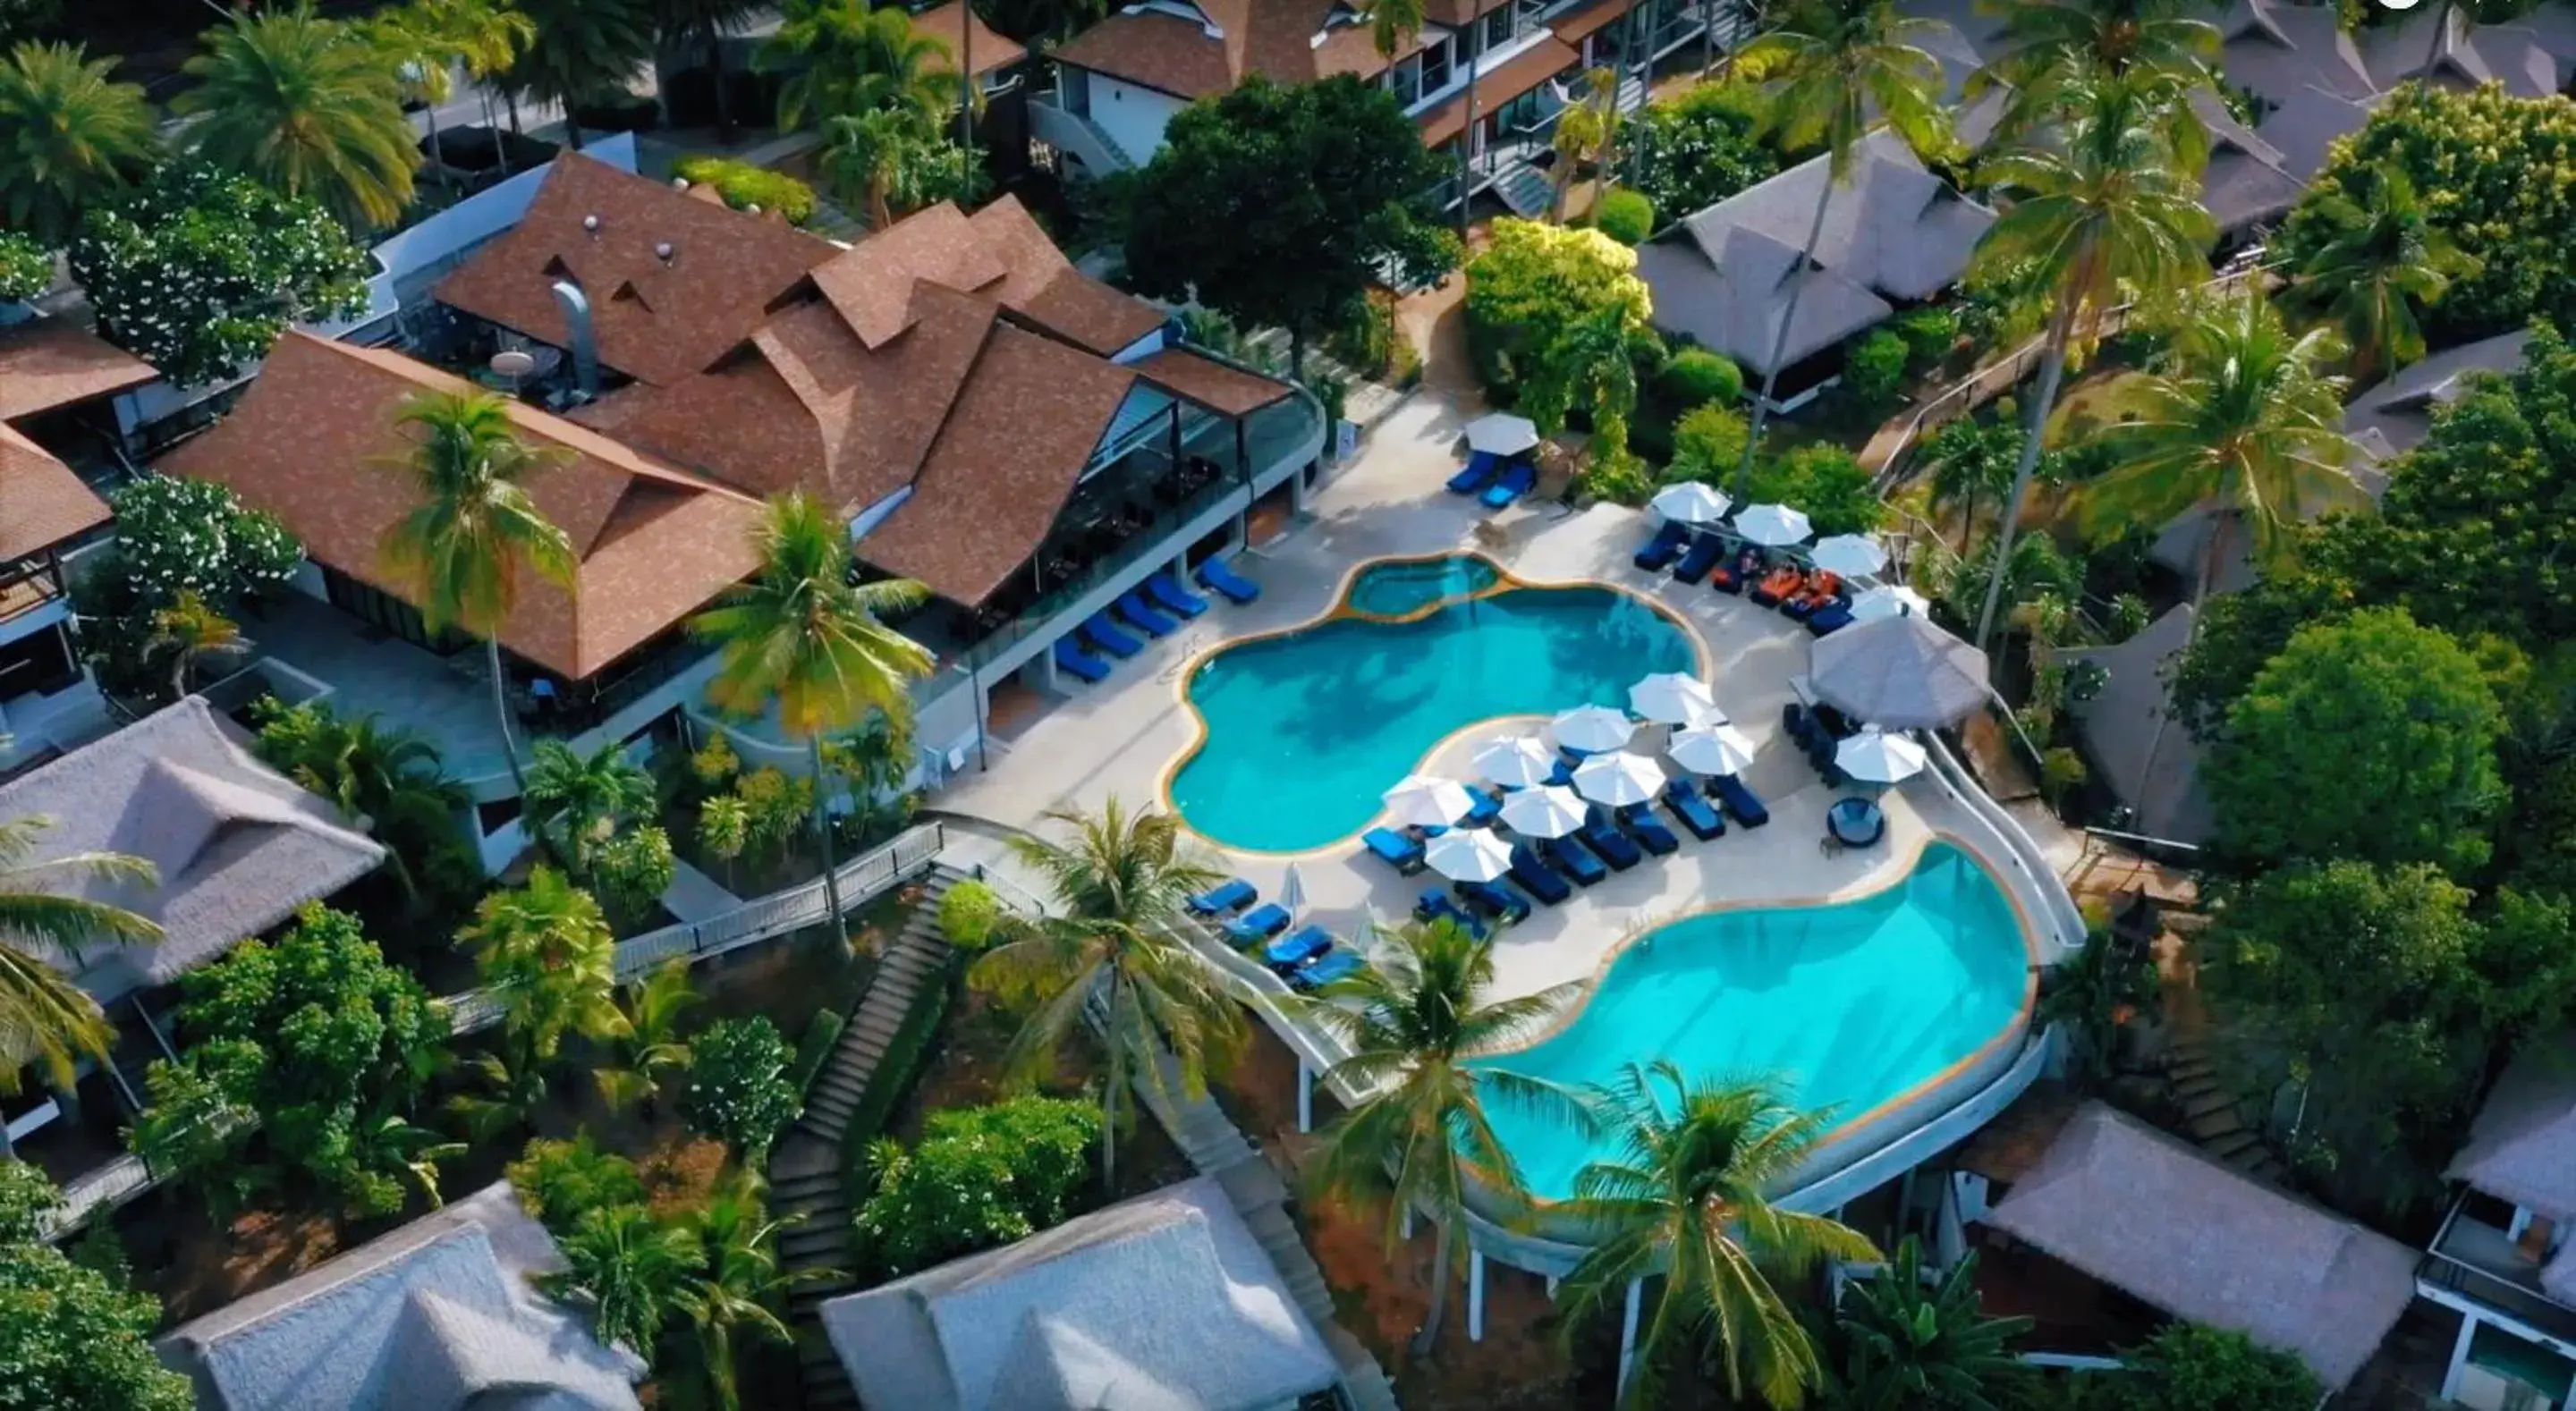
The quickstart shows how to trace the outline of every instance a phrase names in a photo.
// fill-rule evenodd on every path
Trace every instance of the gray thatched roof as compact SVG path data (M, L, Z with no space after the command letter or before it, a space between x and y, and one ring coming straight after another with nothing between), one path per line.
M820 1315L835 1350L867 1406L911 1411L1240 1411L1277 1406L1338 1384L1337 1364L1216 1180L1204 1176L1084 1216L1020 1242L824 1303Z
M2105 667L2109 679L2095 698L2074 706L2088 754L2101 780L2136 813L2134 831L2183 843L2201 843L2214 829L2213 813L2199 779L2204 750L2181 722L2173 722L2157 741L2157 728L2170 702L2166 672L2189 639L2193 609L2181 603L2120 644L2064 653L2068 660L2091 660Z
M2248 1178L2136 1120L2095 1102L2076 1112L2039 1163L1986 1215L1987 1222L2071 1266L2183 1319L2243 1331L2257 1342L2299 1355L2331 1389L2341 1388L2361 1368L2414 1297L2415 1251Z
M635 1411L640 1405L632 1385L647 1373L643 1361L627 1351L603 1347L573 1315L534 1292L531 1277L564 1267L550 1236L522 1210L507 1181L495 1184L298 1277L175 1329L159 1344L165 1362L194 1376L205 1411L453 1411L508 1406L564 1411Z
M2396 24L2374 27L2361 40L2364 59L2377 86L2384 90L2410 80L2424 79L2453 88L2472 88L2491 82L2501 83L2509 94L2522 97L2545 97L2559 93L2576 65L2576 37L2562 32L2572 27L2546 19L2542 29L2519 22L2480 26L2466 15L2447 8L2423 8L2407 15Z
M2445 1174L2498 1198L2532 1209L2557 1223L2576 1218L2576 1038L2561 1036L2530 1041L2496 1082L2473 1123L2469 1137Z
M2191 102L2210 137L2210 156L2204 175L2202 202L2221 230L2233 230L2276 219L2288 212L2305 189L2300 178L2288 170L2283 151L2239 121L2215 95L2202 88L2193 92Z
M103 1003L210 962L239 942L277 924L304 902L327 896L378 866L384 849L343 822L334 807L257 761L200 697L191 697L0 787L0 819L47 818L31 864L83 852L112 851L143 857L159 870L157 886L68 877L55 879L61 889L124 907L161 924L166 938L157 945L87 947L81 955L43 954Z
M2344 28L2333 6L2292 4L2279 0L2237 0L2219 26L2224 42L2220 68L2230 84L2249 89L2268 103L2283 104L2300 90L2312 87L2349 99L2361 99L2379 91L2353 35Z
M2404 453L2422 443L2428 436L2435 412L2466 392L2470 378L2479 373L2511 374L2521 367L2528 330L2519 330L2437 352L2355 395L2346 409L2346 431L2356 436L2375 432L2394 453Z

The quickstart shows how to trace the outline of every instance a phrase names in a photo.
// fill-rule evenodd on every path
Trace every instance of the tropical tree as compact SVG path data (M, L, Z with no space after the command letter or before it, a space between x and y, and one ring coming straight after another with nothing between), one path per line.
M903 578L856 584L846 531L819 501L800 491L770 502L754 537L762 565L752 580L733 589L722 604L695 617L691 630L719 644L720 663L706 691L719 708L746 718L774 709L785 733L805 741L815 785L812 822L837 935L847 944L826 810L822 742L826 735L850 729L871 710L909 716L908 682L928 673L935 661L928 650L884 624L882 616L914 608L927 596L922 584Z
M727 91L722 34L729 28L741 25L764 7L757 0L650 0L653 23L663 46L706 56L712 74L719 141L729 144L733 141L734 123Z
M457 817L471 803L464 790L446 775L438 750L414 730L384 725L378 716L341 717L320 701L289 707L273 706L260 723L257 749L262 759L308 790L331 800L350 821L364 819L371 834L386 843L386 867L409 904L422 905L433 897L483 889L482 866L461 834Z
M978 187L980 172L973 152L950 142L916 112L901 108L882 108L827 116L822 125L823 141L815 159L818 176L837 198L862 205L872 228L882 229L904 213L947 199L968 199Z
M395 421L415 444L410 452L387 463L410 480L421 502L385 529L377 544L380 563L422 615L424 627L434 634L453 626L484 639L494 708L507 764L520 795L528 785L513 739L499 637L530 571L570 593L575 587L579 560L569 537L544 514L527 490L526 481L563 459L557 452L531 446L517 436L508 402L492 392L419 392L404 400Z
M1616 107L1617 75L1609 67L1596 67L1585 71L1576 101L1561 110L1550 142L1557 161L1548 220L1562 224L1566 199L1578 164L1603 160L1623 119Z
M964 88L946 44L916 31L902 7L869 8L863 0L817 0L803 7L793 7L776 34L760 50L754 62L760 69L786 74L779 95L779 127L801 128L838 115L888 110L913 114L935 131L961 100Z
M90 60L79 45L26 42L15 45L0 63L0 226L23 232L50 249L68 242L86 210L103 203L147 170L156 149L150 107L140 85L110 81L117 58Z
M183 590L174 603L153 613L152 650L171 654L171 696L174 702L188 696L187 682L192 668L213 657L241 654L248 646L236 625L193 590Z
M425 124L433 158L443 163L438 107L453 97L452 73L458 68L478 84L505 72L535 37L535 24L509 0L408 0L402 5L379 13L366 22L368 38L398 64L398 79L427 109ZM507 146L495 146L504 173L509 170Z
M526 777L523 807L529 831L579 880L590 881L598 851L621 832L651 819L659 803L651 774L629 757L622 741L610 741L586 756L560 740L541 740L535 745Z
M458 933L458 940L474 949L481 986L501 1000L516 1071L531 1072L557 1058L563 1038L576 1033L593 1038L615 1037L626 1025L614 1001L615 937L596 901L552 868L539 863L523 888L494 891L478 906L475 920Z
M52 1084L67 1091L73 1086L76 1052L106 1059L114 1036L97 1003L49 960L48 955L79 956L84 945L149 943L161 939L160 926L123 908L82 895L77 885L83 881L148 887L158 883L157 869L144 859L113 852L90 852L36 860L38 846L54 820L33 815L0 821L0 1092L16 1093L24 1065L40 1059Z
M2020 429L2008 422L1966 417L1943 424L1925 441L1922 456L1930 471L1931 498L1934 506L1956 506L1961 518L1959 553L1966 554L1975 529L1978 500L2000 501L2009 489L2022 438Z
M1493 999L1493 943L1446 919L1379 931L1369 966L1325 988L1303 1011L1347 1045L1352 1054L1326 1073L1324 1081L1368 1094L1322 1132L1306 1180L1325 1199L1358 1204L1378 1215L1389 1253L1399 1245L1417 1212L1432 1221L1436 1233L1430 1308L1414 1348L1426 1352L1437 1338L1461 1247L1456 1238L1473 1205L1505 1218L1517 1218L1530 1199L1513 1155L1493 1128L1491 1105L1502 1102L1563 1118L1579 1128L1587 1119L1577 1098L1559 1088L1505 1069L1475 1065L1471 1059L1528 1036L1552 1018L1577 989L1569 983L1512 999Z
M615 1059L593 1070L603 1100L614 1111L649 1102L664 1079L686 1070L691 1056L689 1045L678 1036L679 1017L704 998L693 989L685 958L673 958L642 979L626 985L622 1030L615 1037Z
M1971 1250L1935 1281L1924 1280L1919 1241L1910 1234L1901 1241L1892 1261L1877 1277L1846 1282L1835 1314L1832 1338L1837 1352L1828 1374L1829 1403L1842 1411L2001 1411L2033 1404L2034 1376L2011 1350L2012 1341L2032 1327L2031 1318L1984 1316L1974 1282L1977 1255Z
M784 1345L793 1342L793 1334L779 1313L789 1292L799 1284L831 1279L834 1271L811 1267L782 1271L775 1249L777 1233L802 1222L803 1216L772 1219L763 1202L758 1178L745 1171L716 1190L705 1207L685 1217L704 1252L704 1266L684 1284L676 1305L696 1330L712 1400L719 1411L738 1411L742 1403L737 1370L737 1348L745 1336Z
M1151 810L1132 814L1113 796L1093 815L1069 808L1050 811L1043 821L1071 830L1067 843L1016 835L1009 843L1016 858L1050 883L1060 905L1046 916L1008 916L995 929L996 943L975 962L969 977L1026 1014L1003 1059L1008 1079L1024 1083L1049 1073L1061 1048L1084 1030L1084 1010L1096 997L1105 1007L1101 1176L1103 1190L1113 1188L1121 1104L1130 1085L1142 1081L1173 1103L1203 1094L1208 1064L1233 1050L1243 1035L1241 1011L1172 929L1185 914L1185 898L1220 881L1222 873L1184 846L1176 816Z
M2008 136L2021 134L2050 114L2065 83L2089 73L2159 75L2186 88L2216 89L2221 35L2197 0L2021 0L2000 8L2006 22L1998 49L1968 83L1971 98L1999 85L2011 96L1997 130ZM2206 132L2187 101L2168 110L2169 136L2196 166L2206 157Z
M1892 0L1795 0L1777 27L1745 47L1746 60L1761 63L1777 83L1765 124L1781 144L1792 149L1825 148L1830 162L1802 254L1801 269L1819 241L1834 192L1849 178L1854 155L1874 124L1880 123L1920 157L1945 156L1954 141L1942 96L1946 84L1940 62L1919 44L1937 30L1935 22L1904 15ZM1734 488L1740 501L1746 492L1801 296L1808 280L1793 282L1774 339Z
M557 1240L566 1268L541 1279L547 1294L589 1309L595 1332L604 1343L623 1344L649 1357L664 1324L684 1307L693 1277L705 1266L705 1251L696 1230L684 1225L659 1221L641 1205L621 1204L585 1210Z
M2328 187L2315 198L2316 216L2336 231L2299 264L2293 298L2339 323L2352 354L2351 377L2358 386L2423 357L2427 346L2416 310L2439 302L2455 278L2478 274L2483 262L2461 250L2432 218L2405 169L2393 163L2381 163L2360 178L2363 193L2358 201Z
M535 32L501 76L507 93L561 106L569 145L581 149L581 130L574 114L577 106L624 94L633 77L653 56L654 34L650 0L510 0L532 23Z
M444 1140L435 1132L398 1113L378 1113L361 1120L351 1131L352 1158L361 1169L384 1173L387 1180L408 1181L431 1209L444 1205L437 1163L466 1155L467 1143Z
M350 26L300 8L235 14L206 34L206 49L183 66L197 84L174 101L174 110L192 117L187 140L198 154L218 167L241 173L291 196L311 196L356 231L391 226L409 202L419 159L393 61Z
M2095 1085L2114 1076L2119 1034L2134 1016L2157 1003L2159 980L2152 960L2108 931L2095 930L2082 948L2047 972L2047 987L2040 1000L2039 1015L2043 1025L2055 1025L2066 1041L2071 1080L2079 1086Z
M1869 1240L1832 1219L1778 1209L1767 1198L1797 1168L1830 1123L1829 1114L1797 1111L1768 1083L1688 1080L1671 1060L1633 1065L1599 1095L1600 1118L1616 1156L1584 1166L1563 1214L1593 1232L1590 1250L1557 1290L1569 1334L1626 1297L1631 1284L1661 1274L1664 1284L1642 1329L1622 1389L1622 1406L1654 1407L1669 1359L1708 1357L1721 1370L1728 1395L1740 1402L1753 1395L1774 1408L1796 1407L1825 1378L1815 1345L1775 1286L1775 1280L1803 1278L1825 1260L1868 1261L1881 1257Z
M2096 71L2067 77L2058 88L2059 121L1986 164L1978 184L2001 187L2015 198L1979 243L1973 264L1993 270L2028 265L2051 287L2052 311L2020 456L1998 531L1994 564L1975 637L1981 647L1991 635L2021 510L2040 456L2068 353L2079 329L2125 287L2139 294L2176 288L2206 269L2205 252L2215 227L2198 198L2198 176L2174 150L2170 109L2186 100L2177 81L2151 71L2115 76Z

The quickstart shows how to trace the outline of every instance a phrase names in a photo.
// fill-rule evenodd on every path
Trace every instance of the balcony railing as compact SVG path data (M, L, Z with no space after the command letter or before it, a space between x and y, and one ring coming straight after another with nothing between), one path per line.
M49 566L34 569L14 577L0 568L0 624L48 605L64 596L64 586L58 569Z
M2576 1344L2576 1310L2516 1281L2439 1252L2438 1248L2424 1256L2417 1269L2418 1284L2445 1288L2553 1338Z

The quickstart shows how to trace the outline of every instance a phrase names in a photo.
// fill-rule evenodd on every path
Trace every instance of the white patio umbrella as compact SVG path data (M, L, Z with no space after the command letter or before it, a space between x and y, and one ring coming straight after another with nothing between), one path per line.
M1468 423L1465 434L1472 450L1507 456L1527 451L1536 446L1540 438L1534 423L1527 417L1495 411Z
M1768 547L1783 547L1803 542L1812 534L1812 528L1808 516L1793 508L1776 504L1756 504L1741 512L1734 521L1737 533L1751 542Z
M1650 508L1667 520L1689 525L1702 525L1714 523L1721 519L1732 503L1728 496L1710 486L1697 482L1682 482L1664 488L1653 497Z
M1636 754L1622 751L1598 755L1586 760L1574 773L1574 787L1585 798L1600 803L1618 806L1651 800L1666 783L1666 776L1656 762Z
M1694 773L1709 775L1729 775L1739 773L1750 766L1757 752L1750 738L1731 725L1711 724L1677 732L1668 744L1667 752L1676 764Z
M1471 810L1473 801L1466 788L1455 780L1412 774L1387 791L1381 796L1390 814L1399 824L1418 827L1447 827Z
M1629 687L1630 710L1650 722L1683 725L1695 723L1718 711L1709 687L1696 676L1677 672L1652 673Z
M1571 789L1560 785L1521 790L1506 798L1501 809L1501 821L1516 832L1530 837L1553 838L1566 836L1581 827L1587 816L1581 800Z
M1898 783L1920 772L1928 761L1924 749L1903 735L1891 735L1877 729L1867 729L1842 740L1836 747L1835 762L1838 768L1855 780L1877 783Z
M1858 534L1842 534L1828 537L1817 542L1810 553L1815 567L1846 577L1875 574L1885 567L1888 557L1886 549L1873 538Z
M1496 738L1478 746L1471 757L1471 764L1480 776L1509 788L1518 789L1540 784L1550 776L1555 766L1555 755L1540 741L1530 736Z
M1483 829L1459 829L1434 837L1425 849L1425 859L1430 869L1451 880L1485 882L1494 880L1508 872L1511 858L1510 845L1493 833Z
M1551 721L1551 730L1559 746L1579 751L1595 753L1617 749L1627 743L1634 730L1634 723L1624 714L1607 706L1585 705L1561 713Z
M1276 900L1277 904L1289 913L1293 920L1301 911L1306 901L1305 889L1299 865L1293 861L1286 867Z
M1850 611L1855 623L1866 623L1886 618L1922 613L1928 610L1928 600L1908 587L1881 585L1864 591L1852 600Z

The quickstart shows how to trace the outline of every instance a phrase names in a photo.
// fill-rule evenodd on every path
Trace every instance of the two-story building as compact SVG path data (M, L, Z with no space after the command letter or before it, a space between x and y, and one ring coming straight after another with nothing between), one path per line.
M2492 1089L2446 1174L2460 1186L2454 1203L2417 1270L2419 1295L2463 1315L2442 1390L2446 1399L2478 1411L2548 1411L2569 1406L2576 1381L2576 1237L2576 1040L2534 1040L2509 1066Z

